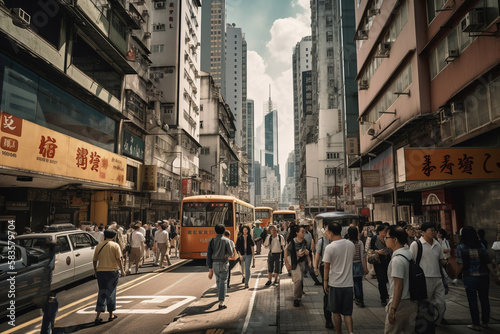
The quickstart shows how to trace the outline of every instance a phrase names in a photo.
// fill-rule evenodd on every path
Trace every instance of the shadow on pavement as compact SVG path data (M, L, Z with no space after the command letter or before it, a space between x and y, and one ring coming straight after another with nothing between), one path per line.
M96 327L107 324L110 321L104 321L98 324L97 324L93 321L91 322L63 327L55 327L53 331L54 334L61 334L74 333L83 329L94 327Z
M176 320L181 317L194 315L201 314L207 314L217 312L219 311L218 307L213 310L209 310L212 308L217 304L218 304L218 301L215 301L205 305L193 306L191 306L184 310L184 312L180 314L176 317Z

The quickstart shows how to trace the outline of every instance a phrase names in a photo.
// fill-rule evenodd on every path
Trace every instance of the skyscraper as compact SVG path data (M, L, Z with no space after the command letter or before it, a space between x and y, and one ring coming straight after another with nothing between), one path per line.
M243 130L243 114L246 108L246 45L245 37L241 28L237 28L235 24L228 24L226 28L226 101L230 107L236 120L236 128L235 141L240 147L242 146Z
M211 74L216 85L221 89L222 95L225 99L225 12L225 0L204 0L202 4L201 39L203 43L201 50L201 69L206 72Z

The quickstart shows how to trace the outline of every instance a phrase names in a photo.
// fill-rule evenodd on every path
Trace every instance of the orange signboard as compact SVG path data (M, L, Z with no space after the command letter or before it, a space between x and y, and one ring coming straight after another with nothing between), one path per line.
M500 148L470 148L465 147L461 148L404 148L404 158L406 177L406 181L441 180L461 180L484 179L500 179Z
M1 154L0 165L27 170L88 180L120 185L125 185L126 159L116 154L95 146L6 113L2 112L0 116L0 148Z

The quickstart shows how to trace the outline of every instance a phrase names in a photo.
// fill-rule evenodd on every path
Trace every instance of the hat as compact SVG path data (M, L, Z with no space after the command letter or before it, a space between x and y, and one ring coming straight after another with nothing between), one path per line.
M255 224L260 224L263 222L259 220L257 220L256 219Z

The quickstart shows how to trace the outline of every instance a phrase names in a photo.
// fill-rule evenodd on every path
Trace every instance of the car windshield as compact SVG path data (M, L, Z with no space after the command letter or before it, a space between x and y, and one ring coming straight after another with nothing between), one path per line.
M27 238L21 238L17 239L18 243L22 246L26 248L37 248L41 249L46 248L47 243L51 241L51 237L47 236L47 237Z

